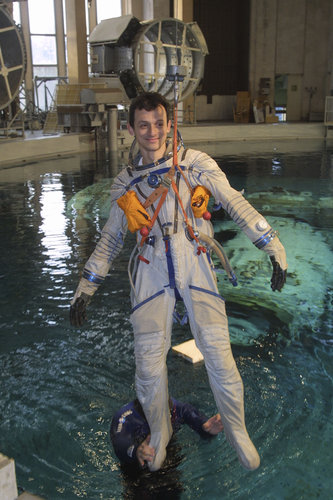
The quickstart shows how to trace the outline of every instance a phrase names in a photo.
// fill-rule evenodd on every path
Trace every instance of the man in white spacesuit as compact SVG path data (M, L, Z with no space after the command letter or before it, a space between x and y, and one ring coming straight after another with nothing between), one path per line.
M170 420L166 357L171 344L171 331L176 300L181 299L186 308L192 333L198 347L203 354L210 384L218 410L222 417L226 438L234 448L242 465L249 470L255 470L260 465L260 458L246 430L244 414L243 384L231 351L224 299L219 294L209 251L202 242L213 237L213 228L208 216L195 217L193 210L199 200L193 198L195 187L200 186L219 203L258 248L264 250L271 258L273 269L271 284L273 291L281 289L285 282L287 265L284 248L268 223L244 198L242 194L232 188L223 172L212 158L205 153L178 146L176 162L167 138L171 127L168 102L158 93L144 93L135 98L130 107L128 130L135 138L138 151L132 148L129 167L122 170L115 179L111 189L111 206L110 215L95 250L87 262L71 305L70 317L73 325L80 326L86 317L86 305L107 274L112 261L120 251L128 227L137 233L137 255L131 280L132 288L131 300L132 304L131 320L134 332L136 371L135 377L137 396L142 406L151 431L150 445L155 451L155 459L149 466L153 472L161 467L166 455L166 447L172 435L172 428ZM136 216L140 223L132 223Z

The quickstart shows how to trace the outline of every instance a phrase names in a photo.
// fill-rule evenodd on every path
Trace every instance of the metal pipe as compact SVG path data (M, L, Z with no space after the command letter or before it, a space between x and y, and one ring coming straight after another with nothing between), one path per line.
M117 106L112 106L108 107L107 115L108 121L107 119L108 137L108 145L109 151L114 151L114 152L118 151L118 137L117 133L118 125L118 111Z

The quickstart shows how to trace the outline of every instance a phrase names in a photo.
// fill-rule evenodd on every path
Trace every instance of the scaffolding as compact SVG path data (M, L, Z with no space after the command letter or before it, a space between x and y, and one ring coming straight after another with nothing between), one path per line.
M70 84L64 79L56 86L51 105L50 105L43 130L43 135L54 135L64 131L81 131L82 127L91 128L90 121L86 109L86 105L81 103L81 91L88 88L95 90L108 88L105 82L99 83Z
M326 96L325 106L324 123L327 126L333 126L333 96Z

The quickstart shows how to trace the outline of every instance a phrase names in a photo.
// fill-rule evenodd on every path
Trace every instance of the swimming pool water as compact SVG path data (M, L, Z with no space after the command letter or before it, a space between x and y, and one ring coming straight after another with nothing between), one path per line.
M76 331L68 322L69 304L83 265L95 246L105 216L93 193L89 195L92 202L70 211L68 205L75 195L92 184L100 185L117 171L116 165L96 165L94 158L75 156L0 170L0 231L1 235L0 304L0 452L15 458L18 487L49 499L179 498L184 499L327 499L332 497L333 450L332 387L333 369L333 276L331 268L333 257L333 146L315 145L304 154L298 144L289 143L290 152L282 152L280 144L267 149L267 143L252 152L223 154L223 147L212 152L236 189L243 189L250 202L274 223L287 250L289 269L287 285L281 294L269 292L270 264L265 254L253 248L246 238L236 230L236 226L220 213L213 216L217 237L224 244L239 280L239 287L233 289L221 274L221 290L226 300L234 355L244 382L247 427L263 461L255 473L243 470L223 435L205 442L188 428L181 428L172 444L167 469L154 474L130 474L122 469L109 443L108 432L112 414L135 395L132 333L129 321L129 286L127 272L132 236L127 237L128 244L115 262L110 275L89 306L87 325ZM168 359L170 393L176 398L193 403L209 416L216 412L204 365L193 365L171 353ZM177 325L174 330L173 345L191 338L188 328ZM209 145L199 145L209 152Z

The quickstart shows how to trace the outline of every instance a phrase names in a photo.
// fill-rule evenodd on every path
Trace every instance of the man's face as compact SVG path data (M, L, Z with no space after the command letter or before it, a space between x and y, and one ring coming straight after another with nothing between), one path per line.
M144 163L147 163L161 158L165 151L165 144L167 135L171 127L171 121L167 119L166 109L160 104L156 109L149 111L136 109L134 116L134 125L133 129L128 123L128 129L131 135L135 135L137 141L142 155Z

